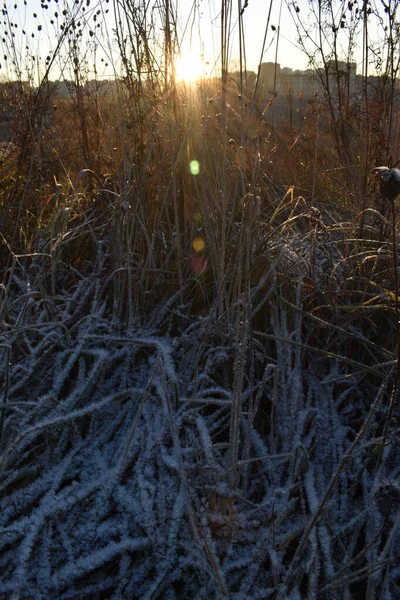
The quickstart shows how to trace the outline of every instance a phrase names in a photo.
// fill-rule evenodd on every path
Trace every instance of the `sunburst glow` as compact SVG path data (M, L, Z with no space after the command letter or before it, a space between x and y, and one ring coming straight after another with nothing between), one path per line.
M203 64L200 56L189 52L181 54L176 60L175 63L175 72L177 81L184 81L189 83L193 83L202 77L203 71Z

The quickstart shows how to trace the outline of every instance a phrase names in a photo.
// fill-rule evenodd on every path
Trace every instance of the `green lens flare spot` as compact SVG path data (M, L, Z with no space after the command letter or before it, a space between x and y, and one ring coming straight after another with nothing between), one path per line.
M191 175L198 175L200 171L200 165L198 161L196 160L191 160L189 166Z

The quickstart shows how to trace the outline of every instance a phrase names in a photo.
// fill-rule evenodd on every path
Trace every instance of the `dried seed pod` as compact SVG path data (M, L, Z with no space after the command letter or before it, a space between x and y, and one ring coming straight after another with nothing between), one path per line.
M400 193L400 170L396 168L382 167L378 167L373 170L375 175L379 179L380 191L384 198L391 201L395 199Z

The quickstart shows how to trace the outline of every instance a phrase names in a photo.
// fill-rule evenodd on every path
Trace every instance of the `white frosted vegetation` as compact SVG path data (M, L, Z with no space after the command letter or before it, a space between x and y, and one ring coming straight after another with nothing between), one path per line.
M3 405L4 425L1 449L0 498L0 597L63 598L271 598L316 598L349 597L352 583L369 572L386 599L396 598L398 535L398 452L390 437L378 472L376 431L384 410L380 402L389 380L382 373L380 388L341 358L307 354L299 293L296 312L279 303L272 309L271 336L253 330L258 350L245 349L246 365L251 358L253 379L246 378L241 392L237 446L237 483L233 488L230 473L234 373L231 365L238 365L232 327L227 320L214 325L214 343L209 336L212 317L180 319L175 336L159 335L168 313L159 306L148 319L148 328L120 336L90 279L82 279L72 297L60 296L50 320L43 299L32 298L30 317L22 315L21 303L13 302L10 313L22 326L3 335L3 360L11 347L15 348L9 371L8 403ZM260 417L268 422L267 432L260 433ZM363 535L371 548L366 553L359 541ZM276 358L260 351L264 343ZM363 425L354 429L355 414Z

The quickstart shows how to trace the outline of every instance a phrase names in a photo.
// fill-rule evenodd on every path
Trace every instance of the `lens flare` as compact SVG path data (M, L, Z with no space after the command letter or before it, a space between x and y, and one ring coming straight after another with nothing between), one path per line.
M199 254L195 254L191 259L191 267L193 271L196 275L200 275L204 273L207 269L208 265L208 262L204 255Z
M205 247L205 243L204 239L200 237L196 237L193 241L192 245L195 252L200 252L204 251Z
M190 160L189 168L192 175L198 175L200 171L200 165L198 161L196 160L192 160L191 162Z

